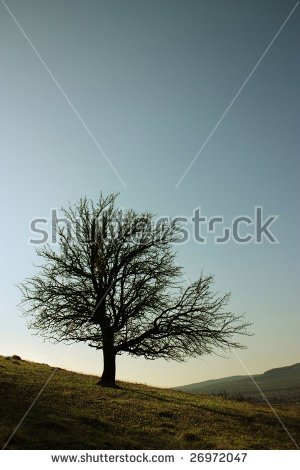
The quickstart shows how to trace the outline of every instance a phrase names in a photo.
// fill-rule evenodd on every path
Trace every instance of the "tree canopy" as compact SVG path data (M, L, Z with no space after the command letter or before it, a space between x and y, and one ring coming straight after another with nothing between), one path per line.
M133 210L121 211L116 205L117 193L105 197L101 194L97 203L85 198L63 210L66 223L55 226L59 236L56 245L45 244L36 251L43 262L38 267L38 272L21 284L23 313L30 316L29 327L50 340L70 343L85 342L91 347L103 350L104 368L100 384L106 386L115 386L115 359L118 354L126 353L151 359L160 358L182 361L186 358L212 353L215 349L243 348L236 338L237 334L247 334L248 324L243 319L227 310L230 294L221 295L212 292L213 276L200 274L199 278L187 285L182 268L176 264L173 246L180 236L180 223L176 220L165 220L156 225L153 214L147 212L139 213Z

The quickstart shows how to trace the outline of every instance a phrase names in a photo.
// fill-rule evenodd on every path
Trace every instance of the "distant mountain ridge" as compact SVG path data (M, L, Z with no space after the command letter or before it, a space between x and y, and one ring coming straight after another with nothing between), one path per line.
M252 375L257 385L257 387L250 376L246 375L226 377L175 387L172 389L195 394L218 394L223 393L233 397L242 396L246 398L250 398L256 401L264 401L263 396L259 389L264 393L269 400L275 403L300 403L300 362L292 365L270 369L261 374Z

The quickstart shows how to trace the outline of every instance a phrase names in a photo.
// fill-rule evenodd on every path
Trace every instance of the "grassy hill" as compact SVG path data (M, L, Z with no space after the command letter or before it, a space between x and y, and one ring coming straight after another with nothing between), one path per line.
M293 365L269 370L261 374L254 375L255 380L268 399L273 403L287 403L300 404L300 362ZM191 393L212 393L216 394L224 392L231 396L242 395L256 401L263 401L263 397L249 376L234 376L219 379L206 381L183 386L174 388L174 389Z
M128 383L119 383L121 389L104 389L97 386L95 377L58 369L22 423L7 447L9 449L292 449L296 447L268 407L216 397L201 395L193 395L167 389L163 389ZM46 365L17 360L0 356L0 445L3 446L55 368ZM296 442L300 442L299 415L296 407L289 409L277 409L279 415Z

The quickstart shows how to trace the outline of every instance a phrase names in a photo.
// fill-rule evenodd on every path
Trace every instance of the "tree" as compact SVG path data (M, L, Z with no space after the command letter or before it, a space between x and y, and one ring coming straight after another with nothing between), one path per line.
M37 249L37 254L43 261L35 275L21 284L23 313L31 318L29 326L46 338L58 342L87 342L91 347L103 350L103 373L99 384L105 386L115 386L116 356L122 353L154 359L159 357L181 361L188 357L212 353L215 348L243 348L233 337L237 334L247 334L248 323L243 322L242 318L225 310L229 300L229 294L219 295L211 292L212 276L200 275L199 279L185 287L181 268L176 264L172 245L180 237L180 226L177 220L166 220L154 225L154 217L150 212L138 213L132 210L120 211L116 206L116 193L105 197L101 194L96 204L85 198L63 210L67 225L56 225L59 240L53 248L48 243Z

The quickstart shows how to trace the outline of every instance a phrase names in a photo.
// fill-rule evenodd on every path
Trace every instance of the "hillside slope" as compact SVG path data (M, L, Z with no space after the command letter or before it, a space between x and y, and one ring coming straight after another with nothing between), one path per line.
M89 376L58 369L55 373L11 440L7 449L292 449L296 447L268 407L214 397L185 394L185 393L127 383L120 383L121 389L103 389L96 385L97 377ZM0 357L0 445L3 446L55 368L46 365ZM281 418L296 442L300 442L299 419L294 411L278 410Z
M300 404L300 362L294 365L272 369L267 371L262 374L257 374L253 376L256 382L267 397L273 403L289 403ZM231 396L242 395L258 401L263 401L262 395L249 376L233 376L186 385L174 388L174 390L178 390L191 393L212 393L216 394L224 392Z

